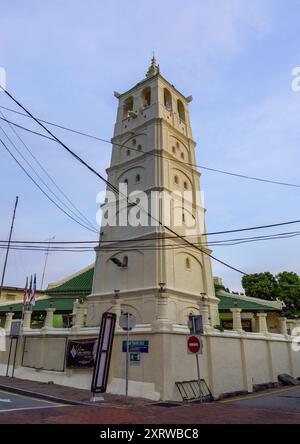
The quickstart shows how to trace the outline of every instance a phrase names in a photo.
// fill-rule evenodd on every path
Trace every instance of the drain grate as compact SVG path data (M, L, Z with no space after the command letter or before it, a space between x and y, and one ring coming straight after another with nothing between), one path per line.
M181 404L171 403L165 402L161 402L159 403L155 403L151 405L155 406L169 408L179 407L180 405Z

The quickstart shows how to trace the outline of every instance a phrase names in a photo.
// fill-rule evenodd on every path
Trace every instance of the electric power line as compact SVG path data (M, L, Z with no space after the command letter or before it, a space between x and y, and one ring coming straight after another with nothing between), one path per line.
M250 180L267 183L284 186L291 187L300 188L300 184L291 183L275 180L258 177L253 176L219 169L213 168L198 164L194 164L177 159L158 153L148 152L132 147L128 146L124 144L119 144L103 138L98 137L94 135L78 130L77 130L42 119L36 118L36 121L45 123L50 125L73 133L96 140L109 144L132 150L147 155L159 157L184 165L209 171ZM47 137L44 135L39 133L17 124L6 119L3 120L17 126L23 130L31 132L36 135ZM27 114L19 112L3 106L0 106L0 108L7 109L5 110L30 118ZM49 138L53 141L55 139Z
M272 224L250 227L240 229L228 230L209 233L205 233L205 236L220 234L231 233L236 232L253 230L269 228L273 227L277 227L292 224L296 224L300 222L300 220L292 220L294 221L281 222L276 224ZM55 138L47 136L17 124L3 118L1 119L24 130L45 138L54 142L57 142ZM140 150L124 145L116 144L122 147L131 149L138 152L142 152ZM300 185L292 184L285 184L291 186L300 187ZM88 136L93 137L99 139L97 140L106 141L95 136ZM157 155L160 157L164 157L169 160L173 160L165 156L161 156ZM75 130L69 130L80 134L81 133ZM143 152L145 154L156 155L151 153ZM53 124L51 125L61 127L60 125ZM271 183L275 183L280 184L280 182L274 182L270 181ZM105 142L113 144L112 142L107 141ZM179 163L184 163L177 159L176 161L181 162ZM195 165L200 168L204 168L201 166ZM83 135L87 135L84 132ZM229 174L229 172L223 172ZM188 237L187 235L182 237ZM19 114L26 115L21 113ZM61 128L68 129L63 127ZM44 120L40 120L41 122ZM28 117L30 116L25 116Z
M78 214L79 219L85 223L86 223L93 229L95 229L93 225L85 216L73 203L64 192L58 185L56 182L33 153L31 150L18 133L15 129L13 125L11 123L7 122L11 130L14 134L19 140L30 155L33 159L38 165L48 178L55 187L69 203ZM2 117L6 118L6 117L2 111L0 110ZM66 205L65 206L74 214L72 210ZM63 204L63 203L57 196L58 200ZM49 186L47 188L50 190ZM52 194L55 194L52 192L51 190ZM7 134L6 137L8 137Z
M96 241L54 241L50 242L44 241L18 241L11 241L12 246L17 249L24 249L29 248L38 251L68 251L68 249L79 251L94 251L94 246L88 246L92 243L96 243ZM295 237L300 235L300 231L293 232L286 232L262 236L226 239L208 242L193 242L193 246L228 246L237 245L250 242L256 242L268 240L277 240ZM133 242L139 241L144 242L143 246L138 242L138 245L133 245L131 240L122 240L118 242L122 245L128 243L132 245L121 247L119 246L115 246L116 241L106 241L109 245L105 247L101 246L101 250L126 251L133 249L135 250L142 247L144 250L149 249L186 248L186 243L172 244L166 244L159 246L156 244L149 245L147 241L156 240L158 238L148 238L146 239L137 239ZM7 241L0 241L0 247L7 247ZM167 241L171 237L167 237L163 238L159 238ZM176 239L174 236L172 239Z
M66 215L75 222L90 231L94 231L80 222L62 208L54 199L45 192L45 191L36 181L28 172L9 149L8 147L0 137L0 142L5 149L15 161L23 171L28 177L38 188L50 201Z
M85 221L78 217L78 216L68 205L63 202L57 194L53 191L39 174L34 168L28 161L22 153L17 147L2 127L0 125L0 128L8 140L23 160L33 172L46 188L60 203L62 205L69 211L73 214L73 220L77 221L77 217L82 222L81 226L83 226L90 231L94 232L98 234L97 230L96 230L85 225L86 223Z

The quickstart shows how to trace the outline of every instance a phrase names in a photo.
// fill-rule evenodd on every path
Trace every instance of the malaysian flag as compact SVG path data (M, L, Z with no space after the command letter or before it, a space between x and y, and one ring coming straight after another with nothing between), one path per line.
M26 279L26 283L24 288L23 297L23 305L25 306L27 302L27 298L28 284L28 276Z

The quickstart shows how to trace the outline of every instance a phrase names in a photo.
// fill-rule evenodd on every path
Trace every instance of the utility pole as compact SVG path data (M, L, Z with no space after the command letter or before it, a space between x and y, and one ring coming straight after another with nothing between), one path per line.
M49 253L51 242L53 240L55 240L55 236L52 237L46 240L49 242L48 247L46 253L45 261L44 266L42 278L41 285L41 290L43 289L43 285L44 281L46 268L48 259Z
M6 271L7 265L9 252L10 248L11 241L14 225L15 220L16 212L17 207L19 198L17 195L16 198L14 209L11 226L9 235L9 239L8 241L6 254L3 269L1 282L0 289L0 298L2 294L2 292L3 287Z

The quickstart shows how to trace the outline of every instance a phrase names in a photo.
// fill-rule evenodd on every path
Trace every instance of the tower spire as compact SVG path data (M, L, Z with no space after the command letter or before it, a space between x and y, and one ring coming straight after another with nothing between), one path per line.
M160 71L159 66L155 57L154 50L153 52L153 56L151 60L151 64L149 68L148 69L146 76L147 78L150 77L151 77L159 73Z

